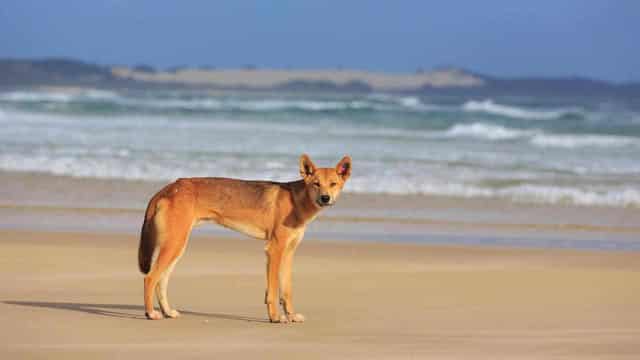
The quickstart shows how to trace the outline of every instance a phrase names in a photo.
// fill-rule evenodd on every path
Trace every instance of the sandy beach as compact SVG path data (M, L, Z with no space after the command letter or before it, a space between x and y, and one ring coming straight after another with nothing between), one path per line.
M171 298L183 315L179 320L145 321L141 304L142 278L135 267L136 235L2 231L3 253L2 269L3 285L2 309L4 353L12 358L102 358L152 356L156 358L218 358L224 356L282 358L495 358L528 359L554 358L635 359L640 352L640 291L638 254L615 253L432 246L318 242L308 238L297 257L295 271L295 295L298 307L309 319L305 324L283 325L267 323L263 302L264 260L260 243L253 240L194 238L172 281Z
M636 209L562 207L448 199L347 195L339 205L325 214L304 240L296 256L294 271L294 296L298 310L308 318L304 324L285 325L268 323L264 303L264 257L261 243L207 226L196 231L173 277L170 292L171 301L184 314L179 320L145 321L142 304L142 276L136 268L137 233L146 199L160 184L58 177L38 174L2 173L0 236L3 251L0 259L2 331L0 353L1 358L128 358L146 356L157 358L351 358L384 359L421 358L454 359L636 359L640 354L640 257L634 247L639 235ZM623 248L596 249L608 240ZM568 246L546 246L564 241Z

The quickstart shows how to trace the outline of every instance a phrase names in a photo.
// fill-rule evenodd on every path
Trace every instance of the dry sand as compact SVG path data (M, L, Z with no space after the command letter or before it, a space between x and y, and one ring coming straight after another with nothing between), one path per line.
M183 314L179 320L145 321L142 304L142 277L136 270L137 236L131 234L63 233L1 230L0 237L1 316L0 358L92 359L113 358L253 358L308 359L346 358L531 359L636 359L640 357L640 264L638 253L511 249L337 242L305 239L297 255L294 278L295 299L298 310L308 317L304 324L283 325L266 323L266 309L262 303L264 287L264 261L261 241L194 236L171 281L170 299Z

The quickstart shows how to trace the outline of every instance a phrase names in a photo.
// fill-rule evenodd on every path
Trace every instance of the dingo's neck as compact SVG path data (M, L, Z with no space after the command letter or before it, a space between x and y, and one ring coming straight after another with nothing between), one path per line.
M321 208L315 204L314 200L309 197L304 180L299 180L288 184L294 205L293 210L294 208L295 215L301 226L305 226L309 223L314 220L319 213Z

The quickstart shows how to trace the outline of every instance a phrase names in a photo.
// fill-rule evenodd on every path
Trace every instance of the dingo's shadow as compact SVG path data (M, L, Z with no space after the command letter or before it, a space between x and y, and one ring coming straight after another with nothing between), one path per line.
M4 304L12 305L54 309L61 310L66 310L111 317L131 319L146 320L144 313L144 307L139 305L113 304L72 303L70 302L47 302L25 301L3 301ZM269 321L265 319L247 316L216 313L206 313L193 311L179 310L183 315L191 315L203 317L208 317L217 319L267 323Z

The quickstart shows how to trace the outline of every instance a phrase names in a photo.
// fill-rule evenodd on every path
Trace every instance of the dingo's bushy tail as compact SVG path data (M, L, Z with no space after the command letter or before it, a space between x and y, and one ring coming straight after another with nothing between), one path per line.
M148 274L150 270L152 263L153 254L155 250L157 237L155 229L154 219L157 209L157 203L159 199L159 194L151 199L147 207L144 220L141 231L138 255L138 260L139 270L144 274Z

